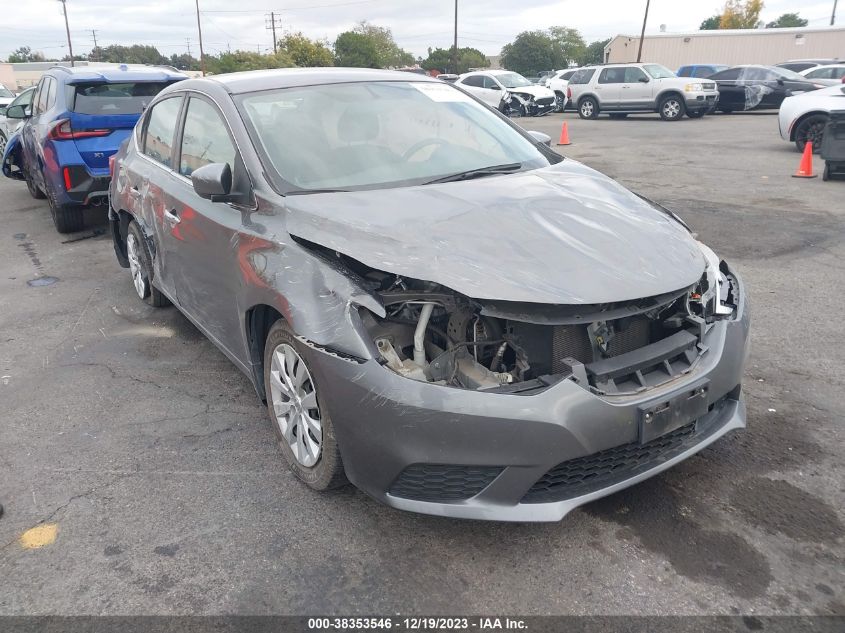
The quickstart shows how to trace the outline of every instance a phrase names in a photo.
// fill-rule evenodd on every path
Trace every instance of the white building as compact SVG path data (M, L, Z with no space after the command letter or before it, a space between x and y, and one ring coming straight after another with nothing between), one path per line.
M715 30L702 30L684 33L661 33L643 37L642 61L659 63L672 69L689 64L724 64L728 65L755 64L771 65L793 59L828 58L845 58L845 27L833 27L815 28L804 27L798 28ZM609 63L629 62L636 61L640 39L638 35L616 35L605 48L605 61Z

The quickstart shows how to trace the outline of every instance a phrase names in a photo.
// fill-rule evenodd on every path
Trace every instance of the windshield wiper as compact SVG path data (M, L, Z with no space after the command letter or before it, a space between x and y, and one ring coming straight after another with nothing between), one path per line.
M496 165L469 170L441 177L428 181L422 184L433 184L465 180L492 175L515 172L522 168L522 163L510 163L508 164Z
M289 191L285 195L301 195L316 194L325 193L346 192L351 191L347 189L337 189L329 188L321 189L297 189Z

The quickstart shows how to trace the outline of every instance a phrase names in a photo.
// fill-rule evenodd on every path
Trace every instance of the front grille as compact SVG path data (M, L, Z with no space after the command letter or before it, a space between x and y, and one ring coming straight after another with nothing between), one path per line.
M470 466L434 464L414 464L404 469L391 486L389 493L393 496L416 500L436 502L445 502L469 499L484 490L502 471L504 467Z
M623 330L617 331L611 339L607 347L607 355L611 357L620 355L646 346L650 343L649 336L649 320L644 317L639 317L632 320L630 324Z
M630 478L653 467L681 452L699 440L701 433L697 433L696 422L693 422L643 445L636 441L592 454L563 462L549 471L535 483L523 497L522 503L540 503L560 501L584 495Z
M563 358L573 358L585 364L591 362L593 356L592 347L586 326L578 325L554 326L552 341L552 373L557 374L564 371Z
M707 83L702 83L702 86L704 90L711 90L715 89L716 85L712 82L705 82Z

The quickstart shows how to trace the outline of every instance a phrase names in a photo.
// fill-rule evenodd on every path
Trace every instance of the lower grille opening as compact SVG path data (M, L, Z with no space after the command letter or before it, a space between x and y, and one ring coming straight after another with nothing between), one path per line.
M469 499L484 490L502 471L504 467L474 466L434 464L412 464L403 470L391 486L389 492L392 496L415 500L435 502L450 502Z
M522 503L541 503L561 501L581 496L623 481L653 468L696 444L714 430L714 420L727 400L727 396L710 405L708 414L698 421L694 421L643 445L636 441L632 442L560 463L540 478L522 498Z

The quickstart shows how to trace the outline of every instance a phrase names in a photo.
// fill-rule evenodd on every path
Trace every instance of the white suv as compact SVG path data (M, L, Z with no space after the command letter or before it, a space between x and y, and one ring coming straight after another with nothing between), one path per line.
M658 112L663 120L678 120L685 114L691 118L698 118L714 109L718 101L719 93L716 83L705 79L693 79L676 76L674 72L658 64L646 63L629 63L589 66L581 69L570 78L567 90L567 98L583 119L595 118L601 113L607 113L613 118L623 118L631 113Z

